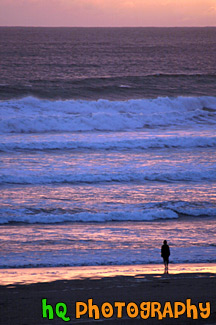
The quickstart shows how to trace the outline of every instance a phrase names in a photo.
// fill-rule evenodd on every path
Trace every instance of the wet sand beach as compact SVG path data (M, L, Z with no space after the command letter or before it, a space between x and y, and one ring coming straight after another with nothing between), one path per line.
M152 274L137 274L132 276L122 275L117 275L113 277L97 277L68 280L61 280L50 282L26 284L24 285L9 285L0 287L1 306L0 319L0 324L22 325L27 324L35 324L40 325L72 323L81 324L101 323L108 324L137 324L145 322L147 324L216 324L216 273L172 273L167 275L154 273ZM143 302L157 302L161 304L161 312L163 312L166 302L170 302L173 314L174 312L174 302L181 302L186 305L186 299L191 299L191 305L197 306L198 319L193 319L193 311L191 314L192 318L187 318L185 313L177 318L168 317L172 314L168 312L162 320L158 320L158 312L155 319L150 316L146 319L140 318L140 304ZM54 311L54 319L42 318L42 299L46 299L46 304L52 306ZM55 305L60 302L65 304L67 308L65 315L69 321L67 323L55 315ZM99 319L88 318L89 306L89 299L93 299L92 304L98 305L99 311ZM127 305L132 302L138 306L139 312L137 318L130 318L127 313ZM107 301L113 307L113 316L110 318L103 317L101 306ZM198 303L203 303L203 307L206 307L206 302L210 302L210 316L206 319L202 319ZM80 315L80 319L76 319L76 303L81 302L86 305L88 309L85 315ZM125 307L122 308L122 313L121 318L117 319L117 309L114 302L125 302ZM84 308L80 306L80 311Z

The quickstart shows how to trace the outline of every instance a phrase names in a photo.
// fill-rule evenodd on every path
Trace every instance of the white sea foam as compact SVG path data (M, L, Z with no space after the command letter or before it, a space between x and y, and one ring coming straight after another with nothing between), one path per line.
M48 139L43 139L42 135L40 138L34 139L27 138L29 139L20 138L16 140L8 138L6 139L2 139L0 145L0 151L27 150L66 150L71 149L76 150L80 149L95 150L133 150L140 149L163 148L181 148L212 147L216 147L216 136L211 135L207 136L192 136L156 136L152 135L147 138L127 139L108 139L105 137L98 137L96 134L94 140L93 138L91 142L87 137L85 141L80 141L76 139L70 141L70 137L60 137L54 141L52 136Z
M49 184L68 183L72 184L81 183L88 183L90 184L108 182L138 182L153 181L164 182L189 181L193 182L210 181L216 181L216 167L212 165L211 169L203 167L201 170L193 170L193 165L190 170L187 170L175 168L168 170L159 169L157 165L158 170L144 167L145 168L140 168L126 169L126 168L111 170L96 169L95 172L93 169L85 172L71 172L66 170L61 173L61 170L53 172L54 171L40 171L20 170L19 172L8 170L3 170L0 176L0 184Z
M147 255L146 250L135 252L130 250L126 253L122 254L122 252L113 253L106 254L106 251L100 251L94 250L97 252L91 256L89 252L78 255L68 252L57 257L53 254L49 254L46 250L38 259L32 257L32 255L40 255L37 251L33 254L25 251L25 254L20 254L19 258L13 254L8 254L8 258L5 258L0 261L0 268L3 269L12 269L13 275L13 279L10 284L14 282L17 283L19 278L16 274L17 270L13 270L16 269L23 268L25 273L30 268L40 268L44 272L43 268L47 268L52 267L47 276L46 282L51 279L51 280L55 281L55 276L56 272L55 267L64 267L64 271L67 271L66 267L75 267L82 266L80 267L107 266L118 266L133 265L135 269L137 265L142 265L142 273L145 269L145 265L150 264L152 268L159 263L160 266L156 273L163 273L163 264L158 251L153 252L151 251L152 256ZM199 267L204 263L211 263L212 267L212 272L214 273L213 263L216 263L215 256L215 247L208 247L208 254L206 254L206 247L189 247L191 248L178 249L174 248L172 251L173 255L176 256L174 265L170 265L171 272L173 273L173 269L180 263L187 263L180 273L186 273L196 262L199 266L196 267L195 273L199 271ZM31 281L35 283L38 279L42 279L38 275L38 271L33 269L33 275L37 274L37 278ZM99 278L104 276L104 272L91 276L93 277ZM91 277L90 272L86 272L83 277ZM82 278L82 273L77 267L76 270ZM22 282L26 282L31 279L27 276ZM71 275L75 275L73 269L71 274L69 273L69 277L71 280ZM8 279L8 270L7 270L7 277L3 278L3 280ZM128 275L124 271L120 274ZM105 276L108 276L108 272L106 272ZM1 274L5 272L1 270ZM170 259L172 264L174 262ZM131 275L132 271L128 273ZM208 270L207 264L206 269Z
M0 224L5 224L11 222L38 223L45 223L50 224L54 223L71 222L97 222L120 221L150 221L160 219L173 219L178 218L178 214L168 209L148 209L141 211L112 211L105 213L96 213L84 212L72 214L68 213L58 215L52 214L42 213L44 212L34 214L30 213L24 213L24 210L16 211L16 216L14 212L14 214L6 215L6 209L4 212L4 216L0 220Z
M0 115L1 113L0 127L1 133L25 133L87 131L96 131L94 130L107 131L134 130L160 127L190 125L194 126L207 124L213 126L216 122L216 97L209 97L187 97L147 99L142 99L123 101L115 101L101 100L95 101L73 100L57 101L43 100L30 97L17 100L0 101Z
M1 207L0 212L0 224L5 224L13 222L36 223L45 223L50 224L54 223L75 222L98 222L121 221L151 221L159 219L174 219L184 215L190 217L207 217L216 218L216 208L214 202L202 201L175 201L151 202L140 204L109 204L109 208L103 203L97 210L94 206L83 206L78 208L74 208L72 200L68 206L63 205L61 207L58 202L54 201L51 205L47 204L45 205L40 202L32 206L16 205L10 206L6 204Z

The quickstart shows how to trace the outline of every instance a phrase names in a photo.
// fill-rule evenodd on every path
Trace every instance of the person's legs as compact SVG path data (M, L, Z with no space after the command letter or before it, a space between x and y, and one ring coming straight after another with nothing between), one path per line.
M166 273L166 260L167 259L163 258L164 262L164 273Z
M167 258L166 263L166 270L167 272L166 273L168 274L168 270L169 258Z
M164 258L164 260L165 272L163 273L168 273L168 265L169 261L168 258Z

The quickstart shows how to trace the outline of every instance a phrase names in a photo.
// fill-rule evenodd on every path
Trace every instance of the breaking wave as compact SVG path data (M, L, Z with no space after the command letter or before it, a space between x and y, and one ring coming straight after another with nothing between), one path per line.
M191 169L186 170L175 168L168 170L159 170L140 168L109 171L98 170L81 173L77 172L57 171L55 173L48 171L45 173L34 171L20 171L19 174L8 172L7 170L0 175L0 184L22 184L26 185L47 184L78 184L82 183L95 184L100 183L121 182L137 182L139 183L147 181L168 182L187 182L216 181L216 167L213 165L209 171L209 167L196 170Z
M160 127L185 126L210 125L214 126L216 123L216 97L203 96L201 97L179 97L175 98L161 97L154 99L138 99L123 101L118 101L100 100L96 101L74 100L59 100L55 101L38 99L33 97L28 97L16 100L0 101L0 115L1 113L0 127L1 133L36 133L59 132L101 131L114 131L152 129Z
M122 206L117 209L108 211L92 211L87 209L53 208L36 208L31 207L27 208L20 207L14 208L4 207L0 209L0 224L18 223L37 224L51 224L69 222L97 222L99 223L115 221L121 222L126 221L147 221L175 219L183 216L186 217L198 217L202 218L207 217L215 218L216 214L216 208L214 204L205 201L200 203L194 202L175 201L171 202L167 201L168 202L159 202L149 203L143 206L142 208L135 205L133 206Z
M20 212L19 214L17 210L15 215L6 216L6 210L4 214L4 217L0 218L0 224L5 224L13 222L32 223L44 223L49 224L67 222L97 222L120 221L151 221L159 219L169 219L178 218L178 214L170 210L166 209L148 209L150 210L138 211L113 211L102 213L94 213L88 212L72 213L58 214L56 215L52 213L43 213L45 212L35 214L31 213L24 213L24 211Z
M75 139L70 139L70 137L66 137L62 136L55 140L53 135L48 139L43 139L41 135L39 139L29 139L20 138L16 140L8 138L5 142L3 138L0 144L0 151L29 150L77 150L81 149L92 150L124 150L149 149L160 148L158 149L167 148L197 148L216 147L216 136L209 135L205 136L201 135L199 136L195 135L185 136L181 135L177 136L173 135L167 136L153 136L146 138L144 136L136 139L130 139L130 137L123 139L108 139L104 137L99 137L95 135L94 140L89 142L87 138L86 141L82 141Z

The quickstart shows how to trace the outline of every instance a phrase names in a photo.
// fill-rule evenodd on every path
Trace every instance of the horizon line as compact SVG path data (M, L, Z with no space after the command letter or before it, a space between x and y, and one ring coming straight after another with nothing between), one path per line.
M0 28L216 28L216 25L197 26L43 26L27 25L29 26L21 25L0 25Z

